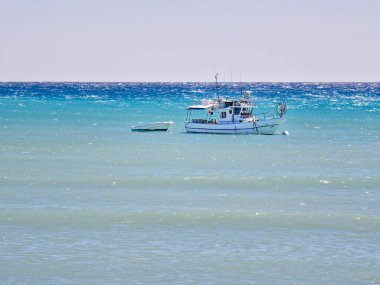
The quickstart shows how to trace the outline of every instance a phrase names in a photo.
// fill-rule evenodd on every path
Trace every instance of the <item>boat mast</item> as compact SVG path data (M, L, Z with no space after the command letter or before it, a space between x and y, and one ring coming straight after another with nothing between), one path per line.
M216 73L215 77L216 91L217 98L218 102L220 102L219 93L218 78L218 73Z

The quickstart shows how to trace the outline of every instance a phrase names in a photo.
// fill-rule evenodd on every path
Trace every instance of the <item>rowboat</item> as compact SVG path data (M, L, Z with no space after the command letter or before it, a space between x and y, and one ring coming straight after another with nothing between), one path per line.
M132 126L131 129L133 131L167 131L173 123L174 122L168 121L170 122L156 122L139 124Z

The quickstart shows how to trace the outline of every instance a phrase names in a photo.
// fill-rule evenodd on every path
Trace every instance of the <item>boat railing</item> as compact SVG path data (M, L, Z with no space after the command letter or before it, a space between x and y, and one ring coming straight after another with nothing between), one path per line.
M259 120L261 120L276 119L280 118L279 114L272 112L265 112L261 113L253 114L256 119Z

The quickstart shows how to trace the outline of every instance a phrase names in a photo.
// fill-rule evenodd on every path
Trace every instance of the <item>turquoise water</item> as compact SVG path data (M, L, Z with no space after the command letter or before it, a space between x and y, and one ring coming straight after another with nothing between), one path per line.
M0 83L0 279L2 284L380 284L380 83L246 83L242 88L253 91L259 111L268 111L274 108L274 102L285 100L288 105L287 123L278 130L289 130L290 136L221 135L187 134L182 131L187 106L214 95L214 84L198 83ZM129 130L135 122L174 121L174 128L168 133L134 133ZM221 87L224 96L239 97L241 85L229 83Z

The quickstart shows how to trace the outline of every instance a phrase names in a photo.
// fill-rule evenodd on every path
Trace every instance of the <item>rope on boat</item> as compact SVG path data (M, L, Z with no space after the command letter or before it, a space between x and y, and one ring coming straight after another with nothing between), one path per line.
M256 129L257 134L258 133L258 129L255 121L253 121L253 129Z

